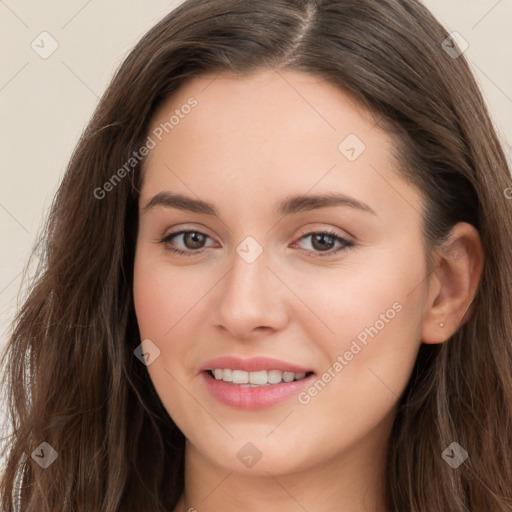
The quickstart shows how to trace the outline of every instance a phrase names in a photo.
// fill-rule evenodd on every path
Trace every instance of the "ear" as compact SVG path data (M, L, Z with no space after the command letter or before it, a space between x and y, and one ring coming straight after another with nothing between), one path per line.
M484 264L484 256L479 234L475 227L465 222L460 222L453 227L447 240L436 254L437 265L430 277L422 331L422 342L431 344L441 343L449 339L469 318L472 312L471 305L478 288Z

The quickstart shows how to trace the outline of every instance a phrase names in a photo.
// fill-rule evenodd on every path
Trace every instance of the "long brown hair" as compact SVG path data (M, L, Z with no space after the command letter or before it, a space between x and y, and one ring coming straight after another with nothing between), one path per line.
M2 510L13 512L16 471L22 475L21 504L25 512L172 510L183 490L184 438L163 407L144 366L133 354L140 341L133 305L132 278L141 164L137 163L104 194L96 194L145 142L152 114L165 98L191 77L209 71L228 70L241 76L266 68L291 69L311 73L335 83L377 116L381 128L394 134L400 173L424 192L424 231L427 256L444 241L451 227L458 221L471 222L480 232L486 262L470 317L447 342L437 345L422 344L410 381L402 396L389 445L387 473L387 507L400 512L451 511L512 511L512 208L504 192L511 184L506 161L481 95L465 59L446 50L447 32L417 0L187 0L152 28L133 49L115 75L76 147L40 238L46 241L45 257L31 278L29 292L15 319L3 364L6 368L4 382L12 433L5 443L6 465L0 484ZM468 452L468 458L456 469L446 463L441 453L454 441ZM59 454L57 460L44 470L31 455L45 441Z

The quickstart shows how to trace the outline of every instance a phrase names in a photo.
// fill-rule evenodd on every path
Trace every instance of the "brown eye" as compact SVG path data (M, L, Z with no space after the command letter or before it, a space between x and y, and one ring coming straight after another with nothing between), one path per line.
M332 249L335 243L334 237L331 236L324 233L319 233L317 234L313 234L311 239L312 241L312 246L316 249L320 251L328 250Z
M306 249L311 256L331 256L341 251L354 245L352 242L340 236L334 232L312 232L302 236L300 240L311 239L311 244L310 242L311 249ZM338 243L338 249L333 247Z
M183 233L183 240L186 247L190 249L198 249L202 248L202 244L205 242L206 236L201 233L193 231L190 231Z
M169 250L179 254L192 255L201 253L205 247L205 242L209 237L205 234L198 231L190 230L182 230L182 231L171 233L159 241ZM184 250L173 246L177 240L184 249Z

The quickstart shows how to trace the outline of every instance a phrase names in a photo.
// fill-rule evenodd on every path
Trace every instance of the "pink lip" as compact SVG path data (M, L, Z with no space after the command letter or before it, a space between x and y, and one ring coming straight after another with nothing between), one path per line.
M315 377L313 373L301 380L257 387L246 387L218 380L211 376L208 370L217 369L235 369L247 371L276 370L298 373L307 373L311 371L294 364L267 357L257 357L244 360L236 357L221 357L208 362L201 367L203 379L208 390L216 400L225 405L243 410L256 410L268 408L297 395L304 387L308 386Z
M312 370L290 363L276 359L267 357L253 357L249 359L243 359L238 357L228 356L224 356L208 361L199 369L203 371L217 369L236 369L251 372L251 371L274 370L279 370L285 372L302 373L306 373Z

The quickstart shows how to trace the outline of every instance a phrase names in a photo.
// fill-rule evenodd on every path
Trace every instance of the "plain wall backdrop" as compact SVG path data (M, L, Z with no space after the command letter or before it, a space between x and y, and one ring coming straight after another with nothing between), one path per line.
M48 0L44 2L21 0L0 0L0 145L1 167L0 206L0 349L4 348L10 324L15 314L23 269L65 169L73 148L114 72L128 52L145 32L181 1L127 0L121 2L110 0ZM469 45L465 53L483 91L510 162L512 136L512 0L426 0L425 4L449 30L459 32Z

